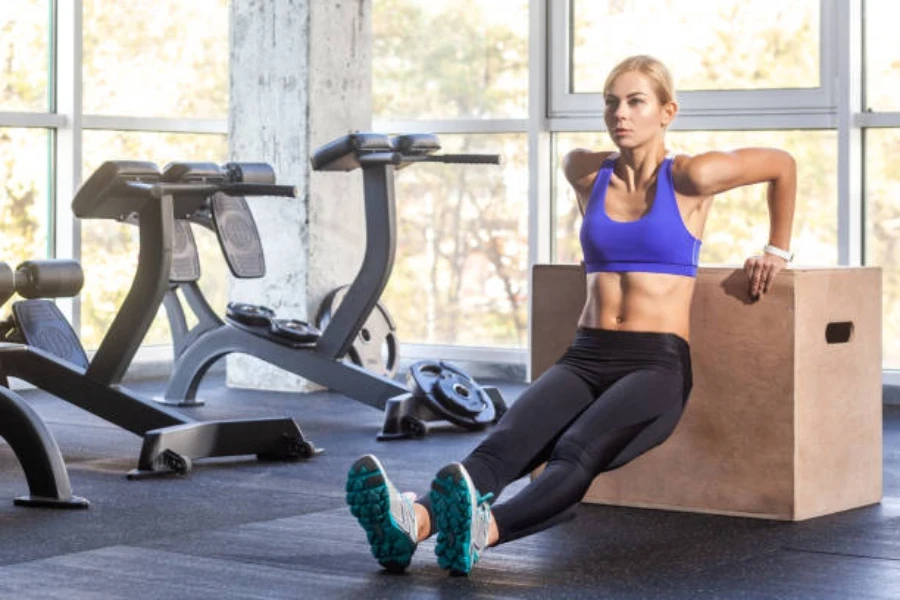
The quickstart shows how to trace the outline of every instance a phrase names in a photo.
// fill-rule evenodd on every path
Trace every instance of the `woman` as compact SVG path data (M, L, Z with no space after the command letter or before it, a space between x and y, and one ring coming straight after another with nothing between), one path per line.
M364 456L351 467L346 491L351 510L366 530L374 556L390 571L407 567L418 542L438 531L436 551L441 568L468 574L484 549L546 528L568 518L596 475L621 466L667 439L679 421L692 385L689 343L690 308L704 226L715 194L748 184L767 183L771 235L762 255L749 258L744 266L752 299L764 295L788 261L796 186L795 163L790 155L777 149L755 148L668 157L664 134L677 113L671 77L665 66L649 56L630 57L614 68L604 85L605 123L618 152L574 150L564 158L563 169L576 194L583 216L581 235L587 281L587 298L576 337L565 355L525 391L486 438L463 462L449 465L436 474L429 496L399 495L375 457ZM546 461L545 471L513 498L493 507L491 501L504 487Z

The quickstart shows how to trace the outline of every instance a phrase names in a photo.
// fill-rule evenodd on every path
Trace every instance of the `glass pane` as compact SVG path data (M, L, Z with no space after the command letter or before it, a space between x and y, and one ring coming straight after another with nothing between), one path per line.
M834 131L693 131L689 132L673 131L667 134L669 148L673 153L696 154L713 149L725 150L755 146L783 148L793 154L798 166L798 188L791 248L796 254L796 265L837 265L837 140ZM717 196L705 228L700 263L710 265L742 265L749 256L759 253L768 239L769 225L765 185L754 185L736 189ZM556 258L558 262L575 263L583 260L578 236L581 220L574 194L560 171L556 178L555 190L556 212ZM556 151L560 157L573 148L614 148L605 134L557 134Z
M138 244L138 231L136 227L106 220L83 220L82 225L82 263L84 267L86 284L82 296L82 340L87 348L97 348L131 284L137 262ZM160 168L173 161L227 162L227 138L223 135L182 134L105 131L85 131L83 136L84 154L83 179L87 177L106 160L142 160L156 163ZM227 299L228 276L227 267L214 235L194 226L194 232L201 258L201 275L200 285L214 309L224 310ZM151 344L169 344L171 339L164 312L161 308L144 343Z
M376 119L405 118L523 118L527 116L528 82L528 0L505 0L501 3L478 0L375 0L373 12L373 112Z
M223 119L227 117L228 95L229 17L227 0L161 0L154 2L124 2L113 0L83 0L83 104L85 113L132 116Z
M866 63L865 67L866 93L866 103L871 109L881 111L900 111L900 45L897 41L897 24L900 20L900 4L892 0L866 0L864 5L865 9L865 41Z
M50 248L48 233L50 220L48 204L49 192L49 164L51 133L45 130L35 129L12 129L0 128L0 260L13 268L22 260L48 257Z
M51 8L49 0L20 0L6 3L0 11L0 111L23 111L44 112L50 109L49 73L50 69Z
M896 157L900 155L900 129L868 129L866 136L866 265L881 266L883 273L883 351L884 369L900 369L900 172L896 167Z
M394 269L382 301L396 321L400 342L489 346L525 347L527 323L528 206L527 138L524 134L500 135L442 135L441 139L444 152L497 153L503 157L503 166L418 164L398 172L396 178L398 244Z
M819 87L819 0L800 0L776 3L753 0L721 0L715 3L685 2L671 0L574 0L573 21L573 92L601 92L608 73L619 61L632 54L650 54L660 59L672 70L677 90L715 90Z

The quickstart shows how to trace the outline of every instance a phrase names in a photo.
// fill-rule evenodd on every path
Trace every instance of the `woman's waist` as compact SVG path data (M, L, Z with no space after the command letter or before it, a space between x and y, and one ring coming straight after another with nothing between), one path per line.
M579 326L601 329L622 331L670 333L689 341L690 307L695 282L691 278L631 273L616 274L608 273L588 275L586 303L579 320Z

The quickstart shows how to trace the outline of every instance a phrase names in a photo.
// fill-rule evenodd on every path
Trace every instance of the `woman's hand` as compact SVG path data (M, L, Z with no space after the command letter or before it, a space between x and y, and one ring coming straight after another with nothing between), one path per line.
M762 295L769 291L778 273L786 267L787 263L785 259L769 254L764 254L760 256L755 256L748 258L744 265L744 269L748 277L750 284L750 296L755 301L760 299Z

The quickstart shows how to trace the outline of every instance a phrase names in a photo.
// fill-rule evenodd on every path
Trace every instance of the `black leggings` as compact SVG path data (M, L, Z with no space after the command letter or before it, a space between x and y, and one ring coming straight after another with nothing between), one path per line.
M546 461L546 469L516 496L492 507L502 543L534 533L568 519L597 474L618 468L665 441L678 423L692 386L689 344L675 334L580 328L572 345L553 367L527 388L479 446L462 461L480 493L493 493L495 498L510 483L526 475ZM426 494L417 500L431 513L430 500Z

